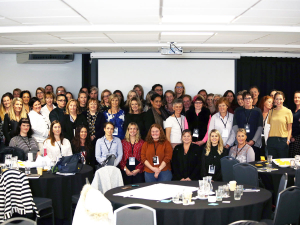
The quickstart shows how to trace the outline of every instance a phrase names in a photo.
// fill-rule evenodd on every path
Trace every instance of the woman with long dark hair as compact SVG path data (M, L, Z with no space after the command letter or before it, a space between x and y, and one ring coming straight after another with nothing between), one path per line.
M224 93L223 97L226 97L228 100L230 104L230 107L228 108L228 112L232 113L233 115L235 110L239 105L237 104L236 97L233 91L229 90L228 90Z

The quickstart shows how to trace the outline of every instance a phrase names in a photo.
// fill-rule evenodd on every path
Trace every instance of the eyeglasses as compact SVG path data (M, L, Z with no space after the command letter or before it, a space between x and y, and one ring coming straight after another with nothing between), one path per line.
M176 88L183 89L183 87L181 86L176 86Z
M107 98L111 95L105 95L102 97Z
M37 92L37 94L43 94L43 92Z
M155 89L155 91L163 91L163 89Z
M62 102L66 102L66 100L58 100L56 101Z
M251 101L249 100L253 99L250 97L248 98L244 98L244 101L247 100Z
M203 104L203 102L195 102L195 104Z

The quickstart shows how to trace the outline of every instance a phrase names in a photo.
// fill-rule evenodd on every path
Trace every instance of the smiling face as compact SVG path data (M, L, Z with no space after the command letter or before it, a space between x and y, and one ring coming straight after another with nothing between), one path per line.
M131 92L129 96L128 95L129 99L129 100L133 98L133 97L137 97L135 92Z
M72 114L76 114L77 112L77 105L75 101L72 101L69 105L69 112Z
M175 114L180 115L183 108L183 105L180 103L173 105L173 109L175 113Z
M182 84L181 83L177 83L175 89L176 94L182 94L184 90L184 88Z
M253 96L253 99L257 99L259 95L259 92L257 88L252 88L251 87L250 92Z
M264 107L268 109L268 110L272 109L273 105L273 99L267 99L264 104ZM300 100L300 98L298 99ZM300 103L300 101L298 102Z
M217 133L213 132L212 132L210 136L212 145L214 146L218 145L219 141L219 137Z
M140 88L138 87L137 87L134 89L138 94L140 98L142 96L142 92Z
M104 103L108 104L109 103L109 99L110 93L108 92L104 92L103 95L103 99Z
M282 106L284 102L285 99L284 99L282 95L278 94L275 96L275 105L278 106Z
M57 104L59 108L64 108L66 105L66 98L63 96L58 96L57 100Z
M13 98L20 97L20 92L18 91L13 91L13 97L15 97Z
M300 105L300 93L295 93L294 96L294 102L296 105Z
M111 101L111 107L116 108L120 107L119 106L119 99L117 98L113 98Z
M161 97L156 97L153 101L151 100L152 107L156 109L159 109L160 108L162 104Z
M194 105L196 110L201 110L203 106L203 102L198 100L196 101L195 101Z
M67 93L66 96L68 101L69 101L73 98L72 95L73 94Z
M168 93L165 94L166 101L169 105L170 104L173 102L174 98L173 94L168 92Z
M207 95L205 91L201 91L199 94L203 96L205 100L207 99Z
M185 97L184 96L183 101L184 108L189 108L191 105L191 99L190 101L189 97Z
M84 126L80 131L80 139L85 140L87 136L87 130Z
M245 145L246 143L247 136L242 132L237 132L237 137L236 135L237 142L241 145Z
M228 99L229 103L232 103L234 99L234 97L232 93L230 92L229 91L226 97Z
M134 100L132 101L131 102L131 106L130 104L131 109L133 112L134 113L138 113L139 109L138 102Z
M224 102L222 104L221 102L218 106L219 112L222 113L227 113L228 107Z
M188 144L192 143L192 135L188 132L184 133L184 135L182 137L182 141L184 144Z
M49 92L52 93L53 93L53 89L52 86L46 86L45 89L45 93Z
M23 103L27 105L28 104L30 99L30 95L28 93L24 93L22 97Z
M136 126L134 125L132 125L128 127L128 131L130 136L133 137L135 137L137 134L138 130Z
M87 98L86 94L82 93L80 94L78 99L81 107L85 107L86 106Z
M243 98L245 108L249 108L247 109L252 108L253 100L251 95L246 95L244 99Z
M30 124L26 123L22 123L20 127L20 133L25 134L27 134L30 128Z
M90 95L90 99L91 98L97 99L98 97L98 91L94 90L88 95Z
M216 107L217 105L217 103L220 98L220 96L214 96L213 102Z
M44 98L44 92L40 90L37 90L36 95L37 93L37 98L41 100L42 99Z
M163 90L161 86L157 86L154 90L155 92L161 96L163 95Z
M47 97L46 98L46 104L50 106L53 104L53 98L49 96Z
M55 135L60 135L61 133L61 125L58 123L57 123L53 125L53 127L52 131L54 134Z
M3 104L6 110L7 109L10 107L12 100L7 96L3 98Z
M39 113L41 110L41 103L39 101L35 101L37 102L34 102L32 109L36 112Z
M20 113L22 109L23 103L22 105L21 101L16 101L14 105L13 106L14 112L16 113Z
M89 110L92 112L96 112L97 108L97 103L95 101L91 101L89 104Z
M105 135L108 136L112 136L114 130L114 126L110 124L107 124L105 128L104 129Z
M151 135L154 141L158 141L159 139L160 134L160 130L158 128L154 127L152 127L151 130Z
M277 91L272 91L270 94L270 96L274 98Z
M243 96L242 95L238 95L237 97L237 101L240 107L241 105L241 107L244 106Z

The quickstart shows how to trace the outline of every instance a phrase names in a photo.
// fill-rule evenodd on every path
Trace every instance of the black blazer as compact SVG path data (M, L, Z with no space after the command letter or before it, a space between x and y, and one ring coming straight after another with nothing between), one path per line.
M62 125L64 117L64 110L66 109L62 109L57 107L58 108L53 109L50 113L49 115L49 119L51 123L56 120L58 120L61 124Z
M3 131L5 138L5 145L8 146L9 146L9 143L12 138L17 135L16 133L18 125L18 122L10 119L8 115L9 114L5 114L3 127ZM28 116L27 117L28 119Z
M100 111L97 115L97 117L95 123L95 136L96 136L92 143L94 145L95 145L97 140L105 135L104 129L104 125L106 122L106 120L104 114L101 112ZM83 114L81 115L84 115L87 120L87 111L85 111L81 113ZM88 121L87 122L88 124Z
M202 151L200 147L198 145L191 143L189 150L186 155L187 163L186 162L187 167L185 168L183 159L184 155L184 151L183 144L177 145L174 149L172 158L172 162L173 180L182 180L180 179L185 178L189 177L192 180L200 180L201 178L201 166L202 162L201 161ZM186 177L185 176L186 173Z
M126 134L127 128L129 123L134 122L138 125L141 136L144 141L147 134L147 132L145 128L144 118L145 114L143 111L141 114L131 114L129 113L125 115L125 120L123 125L123 129L125 132Z
M84 125L88 127L87 121L85 116L81 114L79 114L76 119L74 123L70 121L70 115L64 115L63 120L62 129L64 137L68 139L71 142L74 137L74 129L75 129L80 125Z
M151 108L149 108L149 110L145 113L144 117L146 133L148 133L149 130L152 124L156 123L155 122L154 116ZM160 109L162 118L163 118L163 122L164 121L169 117L169 115L165 109L163 108L165 107L161 107ZM162 127L163 129L165 128L163 127Z

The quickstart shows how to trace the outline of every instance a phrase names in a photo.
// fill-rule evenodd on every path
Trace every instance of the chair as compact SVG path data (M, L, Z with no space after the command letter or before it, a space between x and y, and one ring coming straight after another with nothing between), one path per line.
M5 159L5 155L8 154L12 154L13 158L15 156L18 156L18 160L24 161L28 158L27 157L24 151L21 149L17 147L6 147L2 149L1 148L0 155L0 163L4 163Z
M277 196L279 196L279 193L286 189L287 185L288 178L288 174L286 173L285 172L282 176L279 184Z
M233 170L234 178L238 184L242 184L249 185L257 187L259 186L258 173L256 167L255 167L252 165L245 163L238 163L240 164L236 164L233 166Z
M52 215L52 223L53 225L55 224L54 211L52 205L52 199L39 197L33 197L33 200L39 212L40 216L40 217L36 219L38 220L45 217Z
M36 221L31 220L27 218L21 217L17 217L4 221L6 222L1 223L1 225L14 225L12 224L17 225L37 225ZM19 222L16 221L21 221Z
M266 225L266 223L262 222L253 221L249 220L239 220L241 221L236 221L229 224L230 225Z
M265 222L269 225L270 224L274 225L291 224L298 224L299 222L300 210L300 188L295 186L293 186L286 189L279 193L279 194L277 202L277 207L276 207L274 220L263 220L260 222Z
M106 166L97 170L96 172L93 180L91 186L98 190L102 193L104 194L107 191L113 188L117 187L124 186L122 175L120 169L114 166Z
M155 225L157 224L156 217L156 210L148 206L140 204L130 204L122 207L114 211L114 214L116 225L129 225L136 224L151 225ZM129 208L134 207L134 210ZM140 207L137 210L136 207Z
M295 175L295 186L300 187L300 169L297 169Z
M222 158L221 159L221 165L222 179L224 182L228 182L234 180L233 169L233 165L238 164L239 162L238 160L230 156L226 156Z

